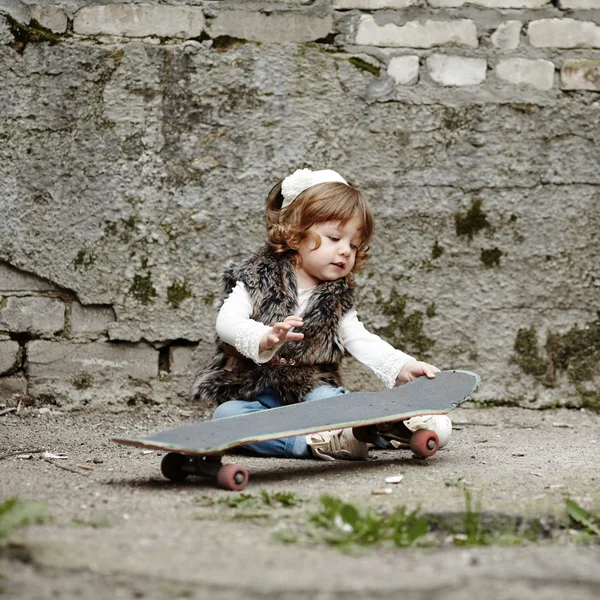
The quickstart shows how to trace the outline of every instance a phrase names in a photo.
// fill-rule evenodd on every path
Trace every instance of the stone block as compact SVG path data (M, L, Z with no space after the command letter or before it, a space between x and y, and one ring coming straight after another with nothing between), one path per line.
M34 340L27 345L28 368L29 376L36 378L66 378L87 375L102 375L111 378L130 378L142 380L158 377L158 351L147 343L114 343L101 341L88 343L77 343L61 341Z
M512 20L500 24L491 36L491 42L496 47L503 50L509 50L516 49L519 45L522 26L522 21Z
M131 37L142 37L151 36L179 38L189 38L198 37L204 29L205 21L203 12L201 8L192 6L177 6L141 4L111 4L107 5L97 5L81 8L74 16L73 29L75 33L85 35L109 35Z
M420 4L420 0L333 0L332 7L338 10L347 10L352 9L367 10L390 9L401 9Z
M392 77L397 85L413 85L418 82L419 74L419 57L414 55L408 55L406 56L402 56L392 57L389 62L387 70L388 75Z
M34 335L54 334L64 330L65 307L62 301L54 298L34 297L25 297L11 296L4 299L0 305L0 330L18 333L25 332Z
M0 13L5 13L20 23L25 24L29 24L31 17L31 10L28 4L20 0L2 0L0 7Z
M541 90L548 90L552 88L554 84L555 65L551 61L540 59L535 60L519 58L512 58L500 60L495 70L496 75L501 79L516 85L523 84L530 85Z
M563 10L600 10L600 0L558 0L558 7Z
M372 15L363 15L359 22L355 41L356 45L367 45L385 47L431 48L438 46L449 46L471 48L478 48L477 28L475 22L469 19L459 19L448 21L429 20L423 21L410 21L401 26L390 23L383 25L378 25Z
M41 291L57 291L60 289L50 282L35 275L27 273L0 260L0 292Z
M26 378L21 374L4 377L0 377L0 401L7 401L15 396L26 395L27 393L28 384Z
M20 354L20 347L17 342L10 340L0 341L0 375L5 374L17 367Z
M7 45L13 43L14 39L6 18L0 14L0 45Z
M570 48L600 48L600 26L591 21L582 21L567 18L563 19L542 19L530 22L528 29L528 35L531 45L537 47Z
M265 43L300 43L318 40L327 36L331 33L333 26L333 19L331 15L322 16L305 14L294 12L274 12L266 14L258 12L241 10L235 11L227 10L218 13L214 20L210 24L210 33L212 37L222 36L224 35L242 39Z
M43 27L55 33L62 33L66 32L68 23L67 15L62 7L51 5L33 5L31 9L31 18L35 20Z
M71 333L75 335L80 334L92 333L97 334L107 332L109 324L116 321L116 316L114 310L111 306L101 305L84 306L78 302L73 302L71 313Z
M560 88L566 90L586 90L600 92L600 60L582 59L566 59L560 71Z
M174 375L184 375L191 376L198 371L201 365L198 363L196 355L196 347L192 346L175 346L170 348L170 373ZM191 378L190 380L190 387L191 385Z
M552 5L552 0L427 0L428 5L435 8L452 8L461 7L467 5L473 5L487 8L506 9L516 8L517 9L534 9Z
M435 54L427 57L427 66L431 77L435 82L445 86L458 86L477 85L483 83L486 77L487 61L481 58L469 58L458 56Z

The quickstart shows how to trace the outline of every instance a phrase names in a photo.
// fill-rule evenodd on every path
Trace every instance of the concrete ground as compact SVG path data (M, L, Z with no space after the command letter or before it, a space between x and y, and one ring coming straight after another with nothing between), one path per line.
M244 494L219 490L196 478L176 485L161 478L159 453L116 445L109 440L112 435L143 435L198 418L189 410L173 407L128 408L117 412L59 412L31 407L0 415L0 502L14 497L44 502L48 512L44 522L14 530L0 551L0 597L10 599L132 598L295 599L327 600L352 594L376 598L511 599L597 599L600 595L600 538L592 533L600 521L600 473L597 456L600 445L600 416L585 411L561 409L543 412L512 408L482 408L471 402L453 413L454 430L450 445L428 460L414 459L409 451L372 451L369 461L357 463L226 457L247 467L252 475ZM319 512L324 493L374 515L389 515L403 507L427 518L430 530L416 547L399 548L389 542L339 548L327 542L348 528L340 518L331 520L330 529L318 527L310 516ZM592 528L580 527L566 515L567 498L593 515ZM403 475L399 484L386 483L386 477ZM43 451L68 457L61 459L43 458ZM373 494L389 487L391 494Z

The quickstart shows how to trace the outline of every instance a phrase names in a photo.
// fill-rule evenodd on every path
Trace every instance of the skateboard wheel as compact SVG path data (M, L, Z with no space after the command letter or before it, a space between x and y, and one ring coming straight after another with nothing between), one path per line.
M353 427L353 433L354 437L358 440L365 443L375 443L379 437L377 431L377 427L373 426L363 426L361 427Z
M185 455L177 453L167 453L161 461L161 473L168 479L175 482L183 482L189 474L183 469L183 467L189 459Z
M410 447L413 453L417 456L423 458L429 457L435 454L439 446L439 438L435 432L423 429L413 433L410 439Z
M229 464L221 467L217 474L217 481L219 486L227 490L240 491L246 487L249 479L248 471L240 465Z

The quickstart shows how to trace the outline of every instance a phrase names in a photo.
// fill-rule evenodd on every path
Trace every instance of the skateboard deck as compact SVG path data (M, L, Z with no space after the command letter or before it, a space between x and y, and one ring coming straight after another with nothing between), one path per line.
M161 469L164 475L171 480L180 481L190 474L216 479L219 485L228 489L244 489L249 476L244 468L237 465L222 465L220 458L225 451L250 443L320 432L333 429L354 428L356 437L365 441L373 441L377 435L405 442L419 456L425 457L434 454L438 445L436 433L425 430L412 434L401 422L412 417L433 414L445 414L453 410L469 398L479 385L479 376L471 371L439 371L434 379L421 377L405 385L378 392L355 392L309 402L275 408L253 413L183 425L142 438L116 437L111 439L119 444L170 452L163 459Z

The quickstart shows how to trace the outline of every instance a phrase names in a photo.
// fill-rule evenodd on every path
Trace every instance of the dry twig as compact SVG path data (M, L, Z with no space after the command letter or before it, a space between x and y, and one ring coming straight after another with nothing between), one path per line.
M62 465L53 460L50 459L43 456L41 458L45 461L55 466L64 470L88 477L88 473L85 473L81 472L81 470L66 466L67 465Z
M40 453L46 451L42 449L36 449L34 450L24 450L7 452L3 454L0 454L0 460L14 456L29 454Z

